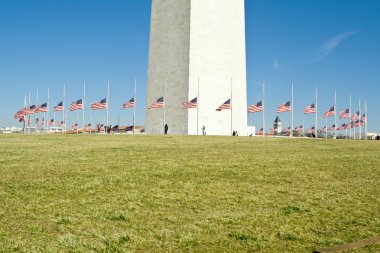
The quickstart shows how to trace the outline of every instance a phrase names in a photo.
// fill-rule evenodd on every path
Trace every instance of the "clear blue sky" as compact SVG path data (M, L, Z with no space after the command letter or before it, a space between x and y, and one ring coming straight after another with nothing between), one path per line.
M132 123L132 111L120 111L121 104L133 96L134 77L138 82L137 124L144 124L149 38L150 0L69 0L61 1L39 0L1 0L0 5L0 83L1 87L0 114L0 127L19 124L11 116L23 106L24 95L31 93L33 104L39 88L39 102L46 100L48 86L51 90L51 106L61 102L63 83L67 83L67 104L82 97L83 81L87 82L87 121L89 121L89 103L106 97L106 80L110 79L110 124L116 124L119 116L122 125ZM267 121L268 129L276 114L276 107L290 98L291 81L295 82L295 125L301 125L304 118L306 127L313 125L313 116L304 116L301 109L314 101L314 86L318 85L320 113L333 105L333 92L337 88L338 110L348 108L350 91L353 98L353 110L357 109L359 97L368 101L369 130L380 132L380 98L380 15L380 0L306 0L300 1L268 0L246 0L247 81L248 85L248 104L261 100L261 81L267 80ZM249 115L249 122L261 127L261 114ZM94 122L104 121L104 111L93 112ZM286 127L290 124L290 113L280 115ZM70 113L68 125L76 121L76 113ZM57 121L62 117L57 113Z

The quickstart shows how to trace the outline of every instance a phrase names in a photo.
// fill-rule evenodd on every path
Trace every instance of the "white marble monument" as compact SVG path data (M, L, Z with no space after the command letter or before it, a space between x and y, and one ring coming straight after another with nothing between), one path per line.
M245 29L244 0L152 0L150 43L147 94L147 106L152 105L159 97L164 97L165 109L146 109L146 133L151 134L159 134L164 132L164 125L168 124L170 134L187 134L191 135L202 134L203 125L208 135L231 135L232 130L237 130L240 136L245 135L247 130L246 74ZM182 109L182 103L191 100L196 97L198 98L198 109ZM231 98L231 110L215 111L218 107Z

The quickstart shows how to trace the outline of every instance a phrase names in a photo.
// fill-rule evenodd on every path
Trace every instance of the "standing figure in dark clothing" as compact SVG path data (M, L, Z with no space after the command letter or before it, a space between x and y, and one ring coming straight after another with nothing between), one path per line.
M168 124L165 124L164 131L165 129L165 135L167 135L168 131Z

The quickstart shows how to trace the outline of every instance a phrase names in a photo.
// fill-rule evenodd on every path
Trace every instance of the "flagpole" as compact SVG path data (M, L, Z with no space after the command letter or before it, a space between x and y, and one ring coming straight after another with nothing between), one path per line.
M83 99L82 103L83 107L82 112L82 133L84 133L85 121L85 100L86 82L84 81L83 95ZM79 129L79 126L78 127Z
M50 87L48 87L48 94L47 109L47 119L49 119L49 123L50 121L49 117L50 118L49 114L50 106ZM50 127L48 122L46 120L45 122L46 126L49 130ZM45 131L46 133L46 128Z
M26 134L26 124L25 117L27 116L24 116L23 125L23 133ZM24 110L27 106L27 98L25 93L24 100Z
M109 126L109 89L110 83L108 79L107 82L107 98L106 103L107 101L106 116L106 122L108 128Z
M263 81L262 100L262 121L263 133L263 137L265 137L265 80Z
M315 92L315 110L316 108L315 117L315 138L318 138L318 92L317 87L316 85Z
M328 126L327 128L328 124L328 118L326 117L325 121L326 123L325 136L326 134L325 138L327 139L328 137Z
M198 88L197 103L197 136L199 136L199 101L200 85L200 79L198 76Z
M167 81L165 77L164 88L164 95L163 100L164 104L163 113L163 128L164 126L163 130L164 129L163 133L165 134L166 114L166 89Z
M31 128L30 130L31 121L31 117L29 114L29 120L28 129L28 133L31 134ZM29 91L29 108L31 105L31 94Z
M38 110L39 96L39 91L37 87L36 96L36 102L35 106L36 112L35 110L36 118L37 119L38 117L38 113L37 108ZM39 128L39 126L37 126L37 120L36 119L35 124L36 124L35 133L37 132L37 127Z
M365 100L364 104L365 116L364 129L365 127L364 131L365 129L365 140L368 140L368 129L367 125L368 119L368 114L367 109L368 111L367 105L367 101Z
M362 133L362 128L360 122L361 124L361 112L362 114L361 109L361 99L359 96L359 140L362 140L362 135L361 137Z
M351 125L352 111L352 107L351 109L352 105L352 101L351 94L350 92L349 101L349 121L350 125L349 132L349 139L353 138L352 137L352 129Z
M135 133L136 115L136 102L137 86L137 80L135 77L134 90L134 101L133 116L133 133Z
M294 82L292 82L292 86L291 93L292 91L291 98L292 99L291 106L291 126L290 137L293 137L293 130L294 124L293 126L294 122L293 124L294 118Z
M63 104L62 119L64 133L66 134L66 122L65 115L66 105L65 101L66 91L66 82L64 83L63 94Z
M233 135L233 110L232 107L233 109L232 101L232 97L233 93L232 86L233 80L231 77L231 95L230 102L231 118L231 135Z
M334 109L335 117L334 126L335 124L334 131L334 138L336 139L337 137L336 132L337 134L336 130L337 126L337 103L336 88L334 91Z

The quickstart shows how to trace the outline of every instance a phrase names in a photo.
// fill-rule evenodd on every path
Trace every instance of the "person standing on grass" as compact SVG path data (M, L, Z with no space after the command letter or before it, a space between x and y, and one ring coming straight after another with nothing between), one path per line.
M202 127L202 135L206 135L205 129L206 129L204 125Z
M167 135L168 131L168 124L165 124L164 131L165 129L165 135Z

